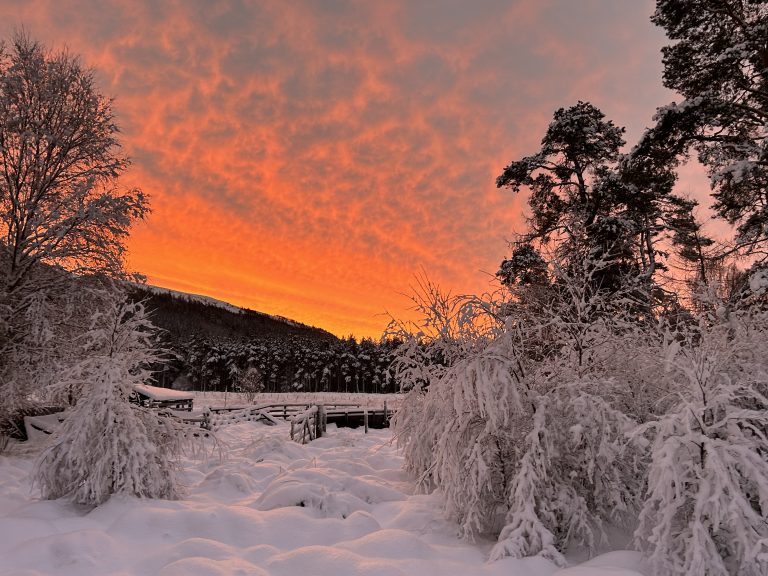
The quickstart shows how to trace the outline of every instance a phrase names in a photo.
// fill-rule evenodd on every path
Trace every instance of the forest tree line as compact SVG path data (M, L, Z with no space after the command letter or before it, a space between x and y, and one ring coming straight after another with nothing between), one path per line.
M250 394L261 392L317 392L390 393L399 391L391 366L394 351L401 343L393 339L379 343L367 338L359 341L352 337L337 339L320 339L295 336L290 338L278 337L239 341L219 340L197 337L172 346L169 355L172 359L155 370L155 381L162 386L170 386L176 381L176 387L204 391L226 391Z

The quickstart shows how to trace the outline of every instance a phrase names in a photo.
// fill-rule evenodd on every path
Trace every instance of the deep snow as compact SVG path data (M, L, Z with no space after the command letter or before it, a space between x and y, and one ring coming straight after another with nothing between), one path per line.
M509 558L493 563L485 562L491 541L470 543L457 539L455 525L442 516L438 495L413 494L413 484L401 470L402 460L388 430L337 429L330 425L328 435L305 446L289 441L289 425L269 426L247 422L223 428L217 433L224 450L205 459L184 459L181 476L187 488L184 499L177 501L147 500L119 496L88 512L64 501L40 501L29 479L34 451L20 443L12 447L10 455L0 456L0 574L30 576L48 574L79 576L116 574L177 576L213 575L334 576L357 575L386 576L414 575L595 576L638 576L640 556L631 552L610 553L582 565L558 571L550 562L537 558L518 560Z

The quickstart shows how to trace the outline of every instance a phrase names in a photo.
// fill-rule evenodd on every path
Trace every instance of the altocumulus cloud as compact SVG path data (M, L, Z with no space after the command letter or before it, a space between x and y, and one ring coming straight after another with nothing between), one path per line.
M340 334L377 335L384 326L383 310L401 313L406 303L401 295L420 268L454 291L482 291L506 250L505 240L523 227L523 199L495 189L494 178L511 158L534 151L554 108L590 99L636 138L657 107L672 98L661 86L659 48L665 40L647 20L654 6L651 0L460 1L320 2L25 0L0 4L5 36L20 25L51 47L66 45L97 69L103 91L115 97L125 150L135 162L124 184L140 186L152 195L154 212L148 223L137 228L131 241L131 265L162 285L199 292L326 327Z

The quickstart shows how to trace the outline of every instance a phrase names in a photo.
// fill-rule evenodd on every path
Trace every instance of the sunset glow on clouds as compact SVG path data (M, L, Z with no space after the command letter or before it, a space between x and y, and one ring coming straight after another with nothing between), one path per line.
M589 99L618 124L627 126L630 144L650 122L655 108L674 98L661 87L660 47L666 39L648 20L654 3L643 0L462 1L249 1L105 2L94 0L2 1L0 15L5 38L20 25L51 48L67 47L97 69L102 92L114 97L125 150L134 163L122 183L140 187L151 196L153 212L147 222L136 226L129 244L131 268L144 273L152 284L202 294L323 327L339 335L378 336L386 324L385 310L402 316L408 303L402 295L420 271L455 292L483 292L507 250L506 241L523 226L524 199L495 188L494 180L509 160L535 151L555 108Z

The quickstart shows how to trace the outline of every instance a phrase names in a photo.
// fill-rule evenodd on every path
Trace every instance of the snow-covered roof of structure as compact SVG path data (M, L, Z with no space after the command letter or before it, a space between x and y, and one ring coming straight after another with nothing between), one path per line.
M132 386L136 392L153 400L160 401L165 401L188 400L193 399L193 395L190 393L171 389L139 384Z

